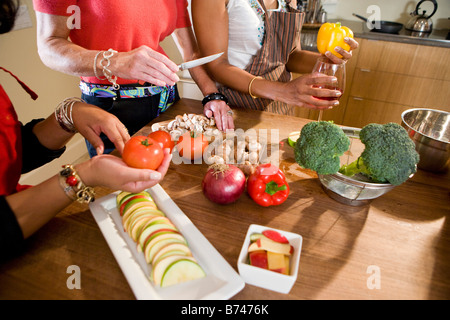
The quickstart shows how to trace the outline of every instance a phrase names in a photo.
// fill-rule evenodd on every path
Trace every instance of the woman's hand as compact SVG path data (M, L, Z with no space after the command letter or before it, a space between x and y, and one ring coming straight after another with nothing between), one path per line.
M94 157L87 161L76 166L77 171L84 183L89 186L103 186L115 190L121 190L131 192L139 192L155 185L163 179L170 165L172 156L169 149L164 149L164 159L161 165L156 171L147 169L138 169L127 166L123 160L113 155L101 155Z
M213 115L218 129L224 132L229 129L234 129L234 122L231 109L224 101L218 100L214 100L207 103L204 108L204 115L211 119Z
M136 79L140 81L151 83L157 86L173 85L180 80L176 73L180 70L176 64L164 55L144 45L129 52L121 52L115 55L111 59L111 70L113 75L125 79ZM102 66L98 65L99 71Z
M339 104L338 98L341 96L341 92L337 90L324 89L318 87L334 87L336 83L336 78L332 76L317 73L315 74L308 74L295 79L283 85L285 86L283 93L279 100L291 105L313 109L329 109ZM322 100L315 97L331 98L331 100Z
M359 44L357 41L352 38L347 37L343 40L350 46L350 51L346 51L340 47L335 47L335 51L343 56L343 58L341 59L334 55L329 51L326 52L325 55L328 58L334 63L339 64L345 63L347 61L352 57L352 50L354 50L358 48Z
M103 133L112 141L119 152L122 153L125 144L130 138L127 129L117 117L106 111L93 105L82 103L77 103L73 105L72 112L72 116L74 124L79 133L85 137L95 148L99 155L103 153L104 149L104 144L100 138L100 134Z

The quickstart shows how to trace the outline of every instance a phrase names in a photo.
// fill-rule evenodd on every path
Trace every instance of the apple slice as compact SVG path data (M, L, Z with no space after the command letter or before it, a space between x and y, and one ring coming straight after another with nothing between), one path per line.
M249 253L249 257L250 265L257 267L263 268L264 269L268 269L268 262L267 258L268 256L266 251L262 250L257 250L259 251L253 251Z
M125 191L121 191L117 196L117 202L120 204L124 201L128 199L130 197L137 195L144 195L150 199L152 199L150 194L145 189L144 191L135 193Z
M122 201L122 199L126 196L131 194L130 192L122 191L116 196L116 201L117 207L120 207L120 205Z
M187 260L183 259L175 262L168 266L162 278L160 286L162 287L166 287L170 286L184 282L204 278L206 274L199 264L195 261Z
M272 271L278 272L284 274L286 274L287 268L286 264L285 255L283 254L271 252L269 251L267 254L268 269Z
M265 230L261 233L267 238L276 242L283 243L289 243L288 239L285 236L274 230Z
M155 284L162 287L166 287L183 282L205 277L206 275L202 268L201 268L193 257L179 256L170 256L161 260L154 266L152 274L152 279Z
M288 137L288 144L294 148L297 141L300 136L300 131L293 131L295 132L291 132Z
M155 242L168 238L177 238L181 240L186 243L187 243L185 239L178 231L172 230L160 230L155 233L149 236L145 239L144 238L139 240L138 251L140 247L140 251L145 251L146 248L150 246L151 248Z
M170 222L164 222L162 223L151 223L143 228L143 229L140 236L139 237L139 242L144 243L148 242L153 235L159 232L164 231L177 231L177 228Z
M162 217L154 214L154 210L146 208L142 209L143 208L138 208L131 213L122 221L124 228L125 231L129 230L139 221L140 221L144 219L148 219L152 218L156 216L159 217Z
M128 230L133 222L142 217L148 216L149 217L164 217L164 213L158 210L155 210L151 208L144 207L140 207L135 210L128 215L127 215L125 220L123 220L123 225L125 230Z
M288 242L287 244L283 243L279 243L271 240L265 237L261 237L256 241L250 244L249 249L248 247L248 252L258 251L259 250L263 250L281 254L290 255L291 253L291 246Z
M164 239L161 239L152 243L145 247L144 256L146 260L147 263L151 263L152 260L156 253L164 247L169 244L175 243L178 244L185 244L186 242L184 238L176 237L168 237Z
M158 216L154 216L154 215L150 213L147 215L141 216L136 219L130 226L129 229L129 233L132 239L136 242L137 242L142 231L145 227L147 225L153 222L157 222L162 223L168 221L167 217Z
M181 255L192 256L192 253L189 247L184 243L180 243L174 242L175 243L171 243L167 244L160 249L153 257L151 263L153 265L157 264L160 260L166 257L173 255Z
M284 256L285 260L286 270L286 275L289 275L290 273L290 260L289 256L284 255L286 256Z
M150 207L152 207L157 210L157 207L155 203L151 200L142 195L138 195L130 198L121 204L119 208L119 212L122 217L127 211L128 210L134 206L139 203L144 203Z
M257 240L263 236L263 234L261 233L254 233L250 235L250 241L253 242L257 241Z
M127 223L126 222L130 216L130 215L134 214L136 210L146 210L151 211L155 214L154 215L162 216L166 215L161 211L159 210L154 208L151 204L147 204L146 202L139 202L141 203L137 203L130 207L128 209L124 214L122 218L123 223Z
M122 192L122 193L118 195L116 199L118 208L120 209L121 206L134 199L141 198L146 199L149 201L154 202L149 193L145 191L138 193L130 193Z

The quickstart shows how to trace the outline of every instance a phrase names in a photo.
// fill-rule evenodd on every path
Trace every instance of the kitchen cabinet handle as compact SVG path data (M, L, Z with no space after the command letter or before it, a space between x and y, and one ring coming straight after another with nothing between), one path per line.
M365 69L361 68L361 70L360 68L361 72L371 72L371 70L369 69Z
M363 101L364 99L360 97L353 97L353 99L359 101Z

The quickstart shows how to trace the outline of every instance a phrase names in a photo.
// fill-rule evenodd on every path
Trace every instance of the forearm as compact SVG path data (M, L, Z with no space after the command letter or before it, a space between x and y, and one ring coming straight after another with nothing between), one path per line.
M320 57L319 53L298 49L297 48L290 56L287 64L286 65L288 70L295 73L304 74L311 73L316 61Z
M204 96L205 96L212 93L218 92L218 89L216 84L211 78L208 74L205 68L206 67L201 66L199 67L193 68L189 70L192 78L195 82Z
M57 150L63 148L67 143L74 135L74 133L70 133L64 130L59 124L54 114L51 114L48 118L36 124L33 129L33 133L35 134L41 145L51 150Z
M59 176L55 176L50 179L34 187L14 194L6 197L6 200L14 213L23 233L24 237L27 238L35 232L45 224L64 208L72 202L64 192L59 183Z
M283 94L283 83L267 80L260 78L255 78L256 76L251 74L244 70L226 63L221 64L210 68L210 72L217 81L227 87L245 94L249 94L249 88L251 91L252 95L262 98L265 98L273 100L278 100ZM249 87L251 82L251 88Z
M45 14L40 12L36 12L37 26L37 40L38 52L44 64L54 70L73 75L80 76L94 76L93 64L96 52L84 49L68 40L70 31L67 27L67 17Z
M95 76L94 69L94 60L98 51L87 50L65 39L55 38L47 38L49 39L42 40L38 42L38 50L41 59L46 66L54 70L64 73L76 76L80 76L90 77ZM97 61L97 70L101 73L100 64L99 66L100 61Z
M45 65L54 70L71 75L90 77L95 76L94 65L95 58L99 51L95 50L89 50L69 41L70 30L67 27L67 17L47 14L36 11L37 29L37 43L39 56ZM101 59L98 59L96 66L97 73L101 74L102 67L100 63Z

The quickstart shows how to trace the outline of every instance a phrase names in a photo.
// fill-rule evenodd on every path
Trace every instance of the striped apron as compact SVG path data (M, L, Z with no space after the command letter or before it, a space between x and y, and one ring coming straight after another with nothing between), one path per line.
M286 66L290 54L300 44L300 33L304 17L304 14L287 4L288 12L271 11L267 11L263 0L258 0L265 11L265 34L263 43L261 48L253 58L245 70L255 76L260 76L267 80L285 82L289 82L292 77ZM283 102L260 98L253 99L248 93L242 93L232 89L223 86L218 89L229 99L229 104L234 107L265 111L281 114L290 115L294 115L294 109Z

